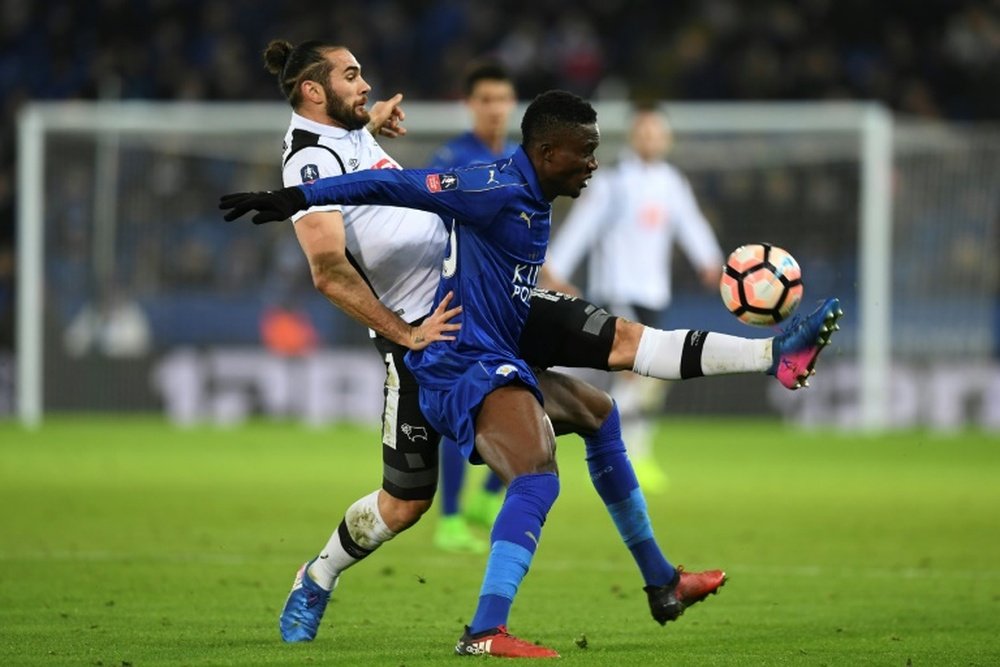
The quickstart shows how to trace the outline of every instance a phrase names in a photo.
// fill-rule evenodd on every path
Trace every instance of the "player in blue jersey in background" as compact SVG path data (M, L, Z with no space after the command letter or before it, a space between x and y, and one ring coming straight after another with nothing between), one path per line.
M464 78L463 85L464 100L472 118L472 128L443 144L431 157L428 167L444 169L490 163L513 154L518 147L517 143L509 138L508 120L516 105L516 92L512 81L503 66L493 61L477 61L470 66Z
M429 167L443 170L493 162L513 154L519 145L509 138L508 123L516 104L516 95L513 83L503 66L494 61L478 61L469 66L463 80L464 99L472 120L472 128L447 142L436 151L429 162ZM463 513L460 499L466 475L467 462L453 442L443 437L440 447L440 482L441 515L433 537L435 546L445 551L483 553L488 545L470 531L466 521L490 529L503 501L503 483L495 473L488 471L481 485L468 499Z
M461 654L488 654L515 657L556 657L557 652L513 637L505 630L513 598L532 561L546 517L559 492L553 427L542 409L537 379L528 364L517 356L519 338L529 311L529 298L538 278L548 242L552 200L560 196L578 197L598 165L595 154L599 141L595 110L585 101L564 91L550 91L533 100L522 120L522 144L509 159L488 165L444 172L436 170L377 170L318 180L309 185L268 192L225 195L220 202L228 221L256 208L255 223L279 220L319 203L400 205L431 211L453 222L435 303L454 293L454 306L462 306L461 327L454 341L437 342L407 355L406 363L420 383L420 406L435 428L455 442L472 462L485 462L509 487L491 534L491 550L476 612L455 650Z

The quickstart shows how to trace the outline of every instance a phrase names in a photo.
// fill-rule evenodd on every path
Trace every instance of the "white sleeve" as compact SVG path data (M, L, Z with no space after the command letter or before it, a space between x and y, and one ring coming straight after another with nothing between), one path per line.
M593 245L607 218L607 213L610 209L613 195L611 177L595 176L579 198L574 204L551 244L547 254L546 263L552 274L563 280L569 280L577 265Z
M716 268L721 266L723 261L722 252L714 231L700 209L688 180L678 172L675 172L674 184L672 188L675 192L673 197L676 207L675 216L677 239L685 254L694 266L699 269Z
M337 176L344 173L335 157L328 150L321 146L308 146L293 154L283 168L282 174L284 187L297 186L310 181L330 176ZM293 214L290 219L294 222L305 215L313 212L342 211L342 206L338 204L316 206Z

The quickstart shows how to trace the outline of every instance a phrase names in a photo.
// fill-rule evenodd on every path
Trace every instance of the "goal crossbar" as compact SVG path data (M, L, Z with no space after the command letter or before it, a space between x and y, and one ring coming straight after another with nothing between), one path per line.
M43 333L45 214L44 187L45 144L48 133L84 133L109 136L185 134L203 136L274 132L278 136L287 128L289 107L281 103L125 102L34 103L24 106L18 117L18 265L16 377L17 410L22 423L30 427L39 425L43 416ZM859 138L860 186L858 245L860 313L855 314L858 324L861 424L870 430L887 426L890 353L891 220L890 175L892 167L892 115L877 103L770 103L736 102L732 103L675 103L663 105L677 134L728 134L752 132L787 135L799 132L852 132ZM408 131L452 132L466 124L466 109L458 102L406 102ZM626 102L595 103L603 132L625 132L630 108Z

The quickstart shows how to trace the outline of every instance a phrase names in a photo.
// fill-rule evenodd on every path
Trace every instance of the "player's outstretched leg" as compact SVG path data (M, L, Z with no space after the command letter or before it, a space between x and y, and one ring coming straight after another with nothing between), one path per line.
M708 595L717 593L727 580L725 572L718 570L710 570L702 572L685 572L682 566L678 566L674 578L670 583L660 586L646 586L644 589L647 595L651 613L656 621L663 625L678 618L687 608L705 599Z
M300 567L296 575L294 582L279 619L279 627L283 640L287 642L311 641L316 635L331 594L337 583L337 579L334 580L329 590L323 588L311 578L308 572L309 566L315 561L308 561Z
M797 318L779 335L772 340L772 364L767 373L776 377L785 387L794 390L808 385L808 378L815 373L814 367L819 354L829 343L833 333L840 329L837 320L843 316L839 300L835 298L828 298L818 308L804 318Z

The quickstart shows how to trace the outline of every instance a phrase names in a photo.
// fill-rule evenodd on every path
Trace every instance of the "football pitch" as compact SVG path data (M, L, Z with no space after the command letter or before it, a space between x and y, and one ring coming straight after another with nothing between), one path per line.
M670 491L648 498L656 535L671 561L691 569L724 568L731 578L723 590L663 628L650 619L640 578L587 477L581 440L560 438L562 493L548 519L536 558L511 614L511 632L558 649L567 665L1000 665L1000 440L984 433L964 433L946 437L920 432L874 437L788 429L766 421L684 420L662 421L657 454L670 472ZM0 665L455 665L452 648L474 608L485 557L447 555L430 546L435 513L343 576L316 641L285 646L277 634L277 615L299 564L323 545L349 503L377 486L381 471L377 430L364 426L312 429L296 424L259 423L232 429L175 429L153 418L54 418L31 434L8 422L0 428Z

